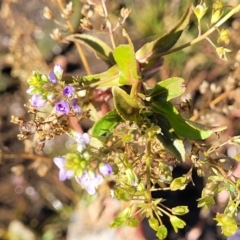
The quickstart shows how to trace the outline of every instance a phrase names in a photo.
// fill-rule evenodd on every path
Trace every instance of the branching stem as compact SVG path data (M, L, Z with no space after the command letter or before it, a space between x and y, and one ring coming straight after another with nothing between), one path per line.
M87 60L83 52L81 45L79 43L75 42L75 44L77 48L80 58L81 59L85 70L88 75L91 75L91 71L88 64ZM71 33L74 33L75 31L72 24L69 19L65 19L68 27ZM64 11L64 6L62 0L57 0L58 3L62 11Z
M240 4L234 8L219 21L206 32L200 36L199 36L191 41L178 47L172 49L165 52L154 55L154 58L161 57L165 55L167 55L174 52L178 51L195 44L205 39L218 28L231 17L235 14L240 11Z
M149 139L147 143L146 159L146 167L147 183L147 190L149 191L151 188L151 142Z

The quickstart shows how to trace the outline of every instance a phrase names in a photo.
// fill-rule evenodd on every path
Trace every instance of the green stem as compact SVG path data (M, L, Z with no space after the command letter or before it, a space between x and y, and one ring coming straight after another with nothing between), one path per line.
M138 87L139 82L137 81L133 83L132 86L130 94L131 98L135 99Z
M151 154L151 142L149 139L147 143L146 159L146 167L147 183L147 190L149 191L151 188L151 156L150 158Z
M169 217L173 216L172 215L168 213L168 212L163 209L159 207L157 207L159 210L160 211Z
M163 223L159 215L157 213L156 215L161 226L162 224L163 226Z
M200 36L189 42L178 47L172 49L165 52L154 55L154 58L160 57L183 49L187 47L195 44L203 40L212 33L218 28L231 17L235 14L240 11L240 4L234 8L219 21L212 27L206 32Z

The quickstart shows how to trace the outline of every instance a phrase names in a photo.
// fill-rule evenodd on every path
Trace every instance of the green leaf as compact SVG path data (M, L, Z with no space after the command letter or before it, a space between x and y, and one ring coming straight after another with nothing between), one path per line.
M169 153L179 160L179 161L184 162L186 157L185 154L185 149L182 141L175 136L169 132L165 132L165 134L158 134L157 136L158 140L159 140Z
M87 34L74 34L69 36L74 38L74 41L80 42L82 44L88 47L92 50L93 50L96 56L97 57L104 61L109 65L111 66L115 63L112 54L112 49L104 42L98 38Z
M119 70L116 64L109 69L106 71L102 73L91 75L80 77L81 78L77 77L76 78L80 83L84 83L85 85L89 85L96 82L101 81L97 86L98 88L101 87L106 87L121 86L121 84L119 84Z
M157 231L159 227L159 222L156 218L152 217L148 219L149 225L153 230Z
M115 60L118 66L119 70L119 82L120 84L131 85L135 82L140 80L140 75L139 77L138 72L139 66L138 68L137 62L135 58L135 53L133 47L129 44L127 45L119 45L118 47L114 49L113 54Z
M172 214L177 215L183 215L189 212L188 206L179 206L171 209L172 213Z
M192 14L192 6L190 5L187 9L186 11L177 24L167 33L161 37L151 42L147 43L136 52L136 58L140 63L144 63L153 59L154 55L162 53L167 51L173 47L176 43L180 37L184 29L188 26L191 14ZM158 60L160 56L159 56L150 64L153 64Z
M122 118L122 119L132 121L137 121L137 120L139 113L140 108L142 108L142 106L136 101L129 96L125 91L118 87L113 87L112 89L114 104L115 108L117 112Z
M113 110L109 112L106 115L96 122L95 123L92 128L91 135L94 136L101 136L107 133L112 132L115 127L116 126L121 122L121 118L116 111L117 110Z
M163 225L159 226L159 227L157 231L156 235L160 240L164 240L167 236L168 232L166 227Z
M177 233L178 231L178 229L184 228L186 225L186 223L182 220L179 218L175 216L170 216L170 221L173 227L175 232Z
M168 120L162 115L159 115L154 121L153 118L150 119L153 123L161 127L161 131L162 132L156 135L157 139L161 142L165 149L176 158L182 162L184 162L186 157L185 154L185 148L183 142L179 139L178 138L171 127Z
M168 101L179 96L183 93L184 93L185 89L184 79L177 77L173 77L160 82L156 84L156 85L152 90L150 94L150 99L154 101Z
M190 139L196 140L205 139L209 137L213 132L212 130L203 125L185 119L181 117L181 116L175 107L169 102L153 102L152 104L152 108L154 112L160 113L164 115L167 118L175 132L178 136L184 137Z

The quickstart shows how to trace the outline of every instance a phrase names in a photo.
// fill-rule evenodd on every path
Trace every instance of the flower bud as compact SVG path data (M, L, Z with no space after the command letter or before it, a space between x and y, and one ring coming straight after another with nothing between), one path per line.
M193 8L193 10L198 20L199 22L205 14L208 8L207 8L205 3L201 4L200 4Z
M61 66L62 65L56 64L54 67L53 71L59 81L60 80L62 79L63 71L63 70Z
M212 7L213 11L212 10L211 24L213 24L217 22L221 17L223 13L222 11L223 5L223 1L221 0L217 0L213 3Z
M219 43L224 42L225 44L229 44L230 41L229 36L230 38L230 34L229 30L225 29L222 29L220 33L220 35L217 41Z
M113 170L110 164L108 163L100 163L99 166L99 170L102 175L107 176L112 174L113 172Z
M212 24L216 23L221 17L223 12L221 10L217 10L212 12L211 23Z

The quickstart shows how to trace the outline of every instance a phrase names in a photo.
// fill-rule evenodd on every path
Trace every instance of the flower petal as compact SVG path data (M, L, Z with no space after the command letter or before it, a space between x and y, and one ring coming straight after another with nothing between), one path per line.
M51 83L52 82L54 84L55 84L59 81L58 80L54 72L52 71L51 71L48 76L48 77Z
M64 167L65 163L65 158L61 157L55 157L53 160L57 167L61 169Z
M37 108L41 108L42 107L46 104L46 100L43 99L41 95L35 94L34 94L30 100L30 104L31 103L33 107Z
M59 175L59 180L62 181L66 180L67 178L66 170L62 168L61 170L60 168Z
M70 110L70 106L69 106L68 102L67 102L63 100L59 101L59 102L55 104L56 112L62 114L68 114Z

